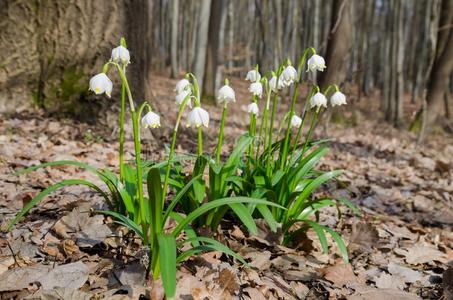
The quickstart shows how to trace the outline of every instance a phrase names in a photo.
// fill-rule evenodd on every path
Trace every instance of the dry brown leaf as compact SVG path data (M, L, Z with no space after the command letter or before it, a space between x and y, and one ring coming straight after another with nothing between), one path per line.
M344 286L347 287L365 283L365 281L363 277L356 276L353 271L351 264L347 264L339 263L339 264L321 269L319 269L320 273L323 274L324 278L329 281L333 283L335 286L340 288Z
M382 272L380 275L373 279L375 283L377 288L382 289L394 289L403 290L406 286L405 281L399 276L395 275L395 276Z
M404 256L407 263L414 265L430 263L434 261L438 261L446 264L446 254L438 250L432 246L424 245L419 245L417 244L407 249L395 249L396 253Z
M375 227L369 222L360 222L358 223L354 223L352 227L352 232L349 245L348 247L350 251L355 252L353 251L364 252L371 252L372 248L377 246L379 239L378 233Z
M421 298L414 294L401 291L393 289L369 289L364 291L360 291L352 295L347 298L349 300L420 300Z

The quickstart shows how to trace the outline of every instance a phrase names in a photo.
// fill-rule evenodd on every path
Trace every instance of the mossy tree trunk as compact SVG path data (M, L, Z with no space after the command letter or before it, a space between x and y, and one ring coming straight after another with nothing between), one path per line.
M88 82L91 75L100 72L103 62L109 59L111 49L118 43L121 36L125 36L132 54L132 64L130 70L134 79L132 83L137 99L143 99L149 79L148 68L150 55L148 51L146 34L149 30L148 14L150 7L150 0L127 1L123 0L61 0L57 1L47 0L29 0L25 1L3 0L0 9L0 39L2 46L0 53L0 111L13 111L19 106L33 102L40 107L50 110L56 110L85 114L93 109L93 102L88 100L91 96L88 92Z

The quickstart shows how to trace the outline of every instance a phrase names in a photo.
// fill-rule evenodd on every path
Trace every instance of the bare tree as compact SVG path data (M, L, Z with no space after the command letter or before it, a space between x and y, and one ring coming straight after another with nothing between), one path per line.
M200 0L200 9L197 26L197 31L194 60L192 64L192 69L195 76L199 79L200 89L203 85L204 71L205 70L206 54L208 39L208 33L210 16L211 4L211 0Z

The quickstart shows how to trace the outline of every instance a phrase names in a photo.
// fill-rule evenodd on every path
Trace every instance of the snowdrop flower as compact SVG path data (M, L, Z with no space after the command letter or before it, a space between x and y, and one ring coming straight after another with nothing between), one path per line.
M282 85L286 87L289 86L297 80L298 75L297 71L293 66L289 65L283 71L280 77L279 81L281 81Z
M322 93L318 92L315 95L314 94L310 100L311 108L316 107L319 109L322 106L327 107L327 99Z
M277 85L277 80L276 76L273 76L269 81L269 85L272 91L275 93L277 92L276 83ZM278 90L282 89L284 86L283 87L282 82L279 77L278 88Z
M109 97L111 96L112 89L113 85L112 82L105 73L99 73L91 78L89 84L89 90L93 91L96 95L104 93Z
M183 91L175 96L175 101L178 106L180 106L186 98L188 95L189 97L191 93L190 90L183 90ZM189 99L187 104L190 108L192 107L191 102L191 100Z
M129 50L122 46L118 46L112 50L111 58L112 60L113 61L117 63L121 63L126 65L130 63L130 55Z
M208 112L200 107L195 107L188 115L188 123L187 127L193 127L191 126L198 128L201 126L208 127L209 123L209 116Z
M254 96L258 96L260 98L262 97L263 89L262 84L259 82L254 82L250 84L249 90Z
M153 128L157 128L161 126L160 119L159 115L151 111L150 111L141 119L141 123L144 128L149 128L147 127Z
M300 127L302 123L302 119L298 116L297 115L293 115L292 119L291 120L291 127L295 128L299 128Z
M183 91L190 90L190 82L186 79L182 79L177 83L175 88L174 91L176 91L177 94L181 94Z
M218 103L223 103L223 102L227 103L234 102L236 101L235 94L234 90L228 85L224 85L223 87L219 89L217 99Z
M346 101L346 96L342 93L340 91L336 91L331 97L330 100L332 107L339 105L337 106L339 106L347 104Z
M250 81L251 82L259 82L261 78L261 77L260 73L256 70L254 70L256 69L248 71L248 72L246 76L246 80Z
M316 54L315 54L308 60L307 65L308 63L308 70L306 71L314 71L319 70L317 71L322 71L326 68L325 61L323 57Z
M247 112L252 114L254 115L258 115L259 111L258 105L256 103L252 103L247 106Z

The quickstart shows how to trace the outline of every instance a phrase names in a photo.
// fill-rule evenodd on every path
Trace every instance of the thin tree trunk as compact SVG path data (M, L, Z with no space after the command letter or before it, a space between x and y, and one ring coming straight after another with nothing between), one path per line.
M171 50L171 77L175 79L179 72L178 55L178 29L179 7L179 0L172 0L171 5L171 17L172 15L171 22L171 47L170 52Z

